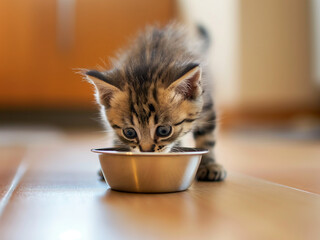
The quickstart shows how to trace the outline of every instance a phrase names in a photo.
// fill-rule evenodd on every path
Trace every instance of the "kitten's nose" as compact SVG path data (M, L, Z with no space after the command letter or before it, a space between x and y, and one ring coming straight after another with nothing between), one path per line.
M154 152L155 150L155 144L149 145L150 144L146 145L139 145L139 148L141 152Z

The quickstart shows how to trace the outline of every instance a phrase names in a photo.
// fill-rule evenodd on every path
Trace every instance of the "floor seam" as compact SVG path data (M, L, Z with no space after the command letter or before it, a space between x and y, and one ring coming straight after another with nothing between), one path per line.
M11 182L11 184L8 190L4 196L0 201L0 219L5 209L8 204L13 193L16 189L21 180L27 169L27 166L26 161L22 160Z

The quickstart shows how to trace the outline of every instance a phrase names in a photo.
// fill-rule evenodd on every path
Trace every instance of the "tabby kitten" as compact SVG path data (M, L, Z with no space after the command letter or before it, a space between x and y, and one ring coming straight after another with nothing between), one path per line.
M133 42L130 48L120 54L116 60L112 60L113 69L105 71L89 70L84 73L86 77L96 88L96 98L101 108L101 113L106 125L111 125L115 136L114 145L118 147L128 147L131 151L150 152L169 152L174 146L178 146L187 133L192 132L195 142L195 147L209 149L209 153L203 156L197 175L197 180L212 181L220 181L226 177L226 173L222 166L215 162L213 149L215 144L214 131L216 124L216 117L210 92L207 76L205 69L204 48L206 40L193 39L184 28L175 24L171 24L161 29L150 27ZM206 35L202 29L202 35Z

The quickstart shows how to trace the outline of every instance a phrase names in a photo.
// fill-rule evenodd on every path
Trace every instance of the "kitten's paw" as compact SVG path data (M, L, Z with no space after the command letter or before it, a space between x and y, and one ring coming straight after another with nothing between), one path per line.
M226 170L221 165L216 163L210 162L211 163L202 164L200 165L196 175L197 180L202 181L222 181L226 178L227 174Z
M97 173L99 177L100 182L101 181L104 181L104 178L101 168Z

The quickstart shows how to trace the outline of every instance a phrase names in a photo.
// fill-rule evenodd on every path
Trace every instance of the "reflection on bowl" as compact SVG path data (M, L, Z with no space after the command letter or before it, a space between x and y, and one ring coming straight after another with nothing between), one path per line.
M114 190L130 192L158 193L163 192L174 192L186 190L192 183L201 160L202 155L208 152L207 150L194 148L175 148L174 152L167 153L149 152L142 152L138 153L134 152L127 152L122 149L110 148L101 148L99 149L92 149L92 152L99 153L99 159L104 177L109 186Z

